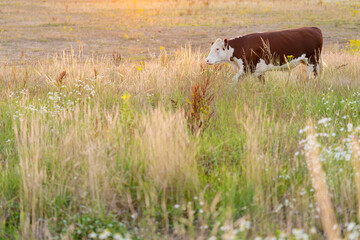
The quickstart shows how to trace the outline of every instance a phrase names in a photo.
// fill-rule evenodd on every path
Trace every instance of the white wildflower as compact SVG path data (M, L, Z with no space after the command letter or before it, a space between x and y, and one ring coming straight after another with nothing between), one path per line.
M348 232L352 231L356 225L354 222L352 222L348 224L347 229Z
M317 124L325 124L330 121L331 121L331 118L323 118L317 122L319 123Z
M101 233L99 235L99 239L107 239L110 235L111 237L111 232L107 229L106 229Z
M315 227L311 227L313 228L310 228L310 233L312 234L316 234L316 232L317 232Z
M117 233L113 235L113 239L116 240L124 240L124 238L118 233Z
M91 233L87 236L91 239L92 238L96 238L97 236L97 234L93 232Z

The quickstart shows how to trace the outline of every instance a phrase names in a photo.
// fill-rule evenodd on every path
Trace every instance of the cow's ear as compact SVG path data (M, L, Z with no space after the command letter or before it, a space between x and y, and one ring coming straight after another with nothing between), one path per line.
M224 45L226 49L227 47L227 50L229 46L228 41L228 39L225 38L224 41Z

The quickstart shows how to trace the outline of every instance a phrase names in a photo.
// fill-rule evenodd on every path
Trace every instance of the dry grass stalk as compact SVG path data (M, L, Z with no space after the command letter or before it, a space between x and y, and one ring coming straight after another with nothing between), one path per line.
M246 143L245 171L244 173L247 179L248 184L255 186L254 191L254 201L260 205L265 205L268 200L268 196L278 189L276 183L268 187L266 182L270 180L265 178L263 173L266 169L268 176L275 176L275 170L278 163L276 161L277 157L275 153L269 156L268 150L269 146L264 145L264 140L271 142L276 143L276 138L273 138L279 130L279 125L276 125L269 127L271 122L271 118L267 117L265 110L261 106L259 107L253 108L245 104L241 111L235 110L235 114L238 124L244 128L246 135Z
M24 238L36 238L37 232L42 231L38 229L39 225L37 224L39 219L43 218L43 205L41 196L43 195L43 183L46 178L46 171L42 168L40 163L41 159L41 147L43 144L43 140L41 137L43 132L43 128L41 128L42 122L37 118L30 123L29 125L27 120L21 121L19 128L15 122L14 125L14 129L16 141L18 148L20 170L22 182L21 186L20 203L20 207L22 214L20 218L21 234Z
M320 211L320 218L322 225L324 229L325 235L329 240L335 240L342 239L340 229L340 227L337 223L334 210L334 207L331 201L331 199L326 183L326 177L321 165L320 157L319 145L316 140L315 136L314 129L312 122L308 122L309 129L307 139L308 140L307 144L305 148L306 152L306 161L308 170L311 178L312 184L315 190L315 199L317 207Z
M249 180L255 182L257 186L262 186L261 174L258 173L263 171L262 167L264 166L264 160L263 156L262 151L260 147L259 139L261 138L261 134L264 130L263 128L265 120L263 114L263 110L259 109L252 110L249 106L245 105L244 108L243 116L237 116L237 121L242 124L245 130L247 138L246 145L246 150L247 154L246 161L246 175ZM257 191L255 194L255 199L259 200L261 193L261 191Z
M357 196L357 203L358 207L357 214L358 220L360 223L360 163L359 159L360 155L360 148L358 138L354 136L352 142L352 158L353 162L354 178L355 185Z
M154 184L164 190L182 190L197 185L197 175L195 159L195 149L189 138L186 128L186 120L183 111L179 111L175 113L167 113L163 107L152 110L151 114L146 116L142 122L143 133L139 133L139 137L141 148L139 148L144 150L143 155L149 177L153 179Z

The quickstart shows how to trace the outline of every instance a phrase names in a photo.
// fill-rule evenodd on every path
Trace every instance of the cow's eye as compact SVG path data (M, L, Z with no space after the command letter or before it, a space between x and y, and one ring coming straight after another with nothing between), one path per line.
M225 51L225 48L223 48L223 51Z
M217 48L216 51L219 51L219 48Z

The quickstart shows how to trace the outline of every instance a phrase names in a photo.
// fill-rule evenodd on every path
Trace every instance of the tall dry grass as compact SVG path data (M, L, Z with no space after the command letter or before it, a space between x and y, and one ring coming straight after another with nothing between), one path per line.
M141 152L140 160L144 163L145 172L154 184L165 192L174 192L180 194L179 199L181 199L183 193L180 189L188 189L194 191L198 188L198 176L195 158L196 150L196 142L190 138L187 128L187 123L185 118L184 111L180 110L174 113L168 112L161 106L147 113L141 121L140 129L144 129L138 132L136 137L139 142L139 148L137 151Z
M327 239L332 240L337 240L342 239L341 232L341 226L337 222L335 214L334 209L328 189L327 184L326 177L321 165L319 147L315 137L315 133L313 125L310 120L307 125L309 126L308 137L308 141L306 147L306 160L307 166L313 186L315 190L315 200L319 213L321 222L324 229L325 235Z
M352 140L352 159L354 176L354 180L356 192L357 204L357 216L359 223L360 221L360 171L360 159L359 161L360 153L360 148L359 141L355 134L356 132L355 130L354 136Z
M38 234L45 234L44 229L38 229L39 226L46 226L46 222L49 212L55 211L54 200L66 199L72 195L72 201L67 208L79 208L82 203L95 209L99 209L106 205L110 207L115 207L117 202L121 202L121 198L115 201L117 195L113 189L114 185L122 182L121 176L113 177L116 163L112 157L116 148L121 149L121 144L115 144L114 139L121 136L121 129L116 125L118 118L118 112L105 112L106 118L102 120L99 104L95 107L85 106L81 109L78 105L74 111L65 111L50 121L37 113L31 114L18 124L14 122L14 127L18 150L22 183L20 192L21 208L21 226L23 238L47 239L49 235L43 236ZM74 124L69 124L70 120Z

